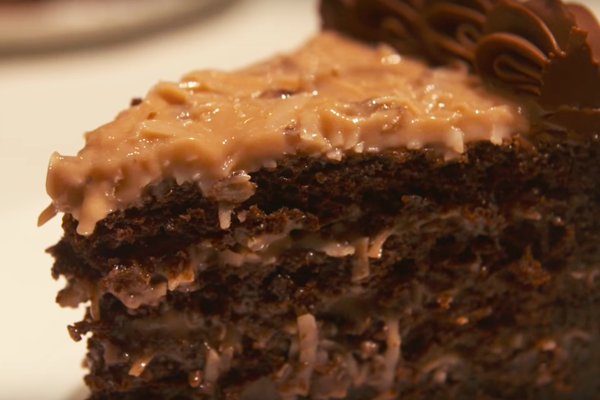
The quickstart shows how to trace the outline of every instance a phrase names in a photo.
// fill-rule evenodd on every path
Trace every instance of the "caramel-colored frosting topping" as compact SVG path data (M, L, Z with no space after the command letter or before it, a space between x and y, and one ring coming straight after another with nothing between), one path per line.
M425 146L438 146L449 156L462 153L467 142L485 140L497 144L510 135L528 130L528 122L517 105L487 89L478 77L450 69L432 69L423 63L403 57L387 46L373 48L330 33L321 33L294 53L275 57L262 63L234 72L198 71L188 74L179 82L162 82L153 87L140 103L123 112L112 122L86 134L86 146L75 156L62 156L56 153L51 157L47 180L47 191L54 203L39 217L41 224L58 212L72 213L79 222L78 233L85 235L92 233L96 223L112 211L130 206L139 198L144 187L159 182L166 177L174 177L178 182L196 181L205 195L228 204L243 202L254 193L247 172L274 167L283 156L296 154L328 157L338 161L347 152L370 152L396 148L420 149Z
M559 139L568 135L588 137L596 135L600 124L600 25L592 12L584 6L558 0L321 0L321 12L324 28L337 30L361 40L386 43L404 54L415 54L437 64L459 64L481 77L483 81L517 95L530 111L532 133L548 133Z

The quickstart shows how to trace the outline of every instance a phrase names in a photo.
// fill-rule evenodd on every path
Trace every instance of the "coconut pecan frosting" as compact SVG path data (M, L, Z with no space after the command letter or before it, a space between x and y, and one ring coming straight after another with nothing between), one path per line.
M478 74L489 83L526 99L538 118L537 130L547 133L592 134L600 124L600 24L587 8L578 4L566 4L558 0L378 0L322 0L323 28L335 29L367 41L388 43L401 52L423 56L433 64L454 64L463 66Z

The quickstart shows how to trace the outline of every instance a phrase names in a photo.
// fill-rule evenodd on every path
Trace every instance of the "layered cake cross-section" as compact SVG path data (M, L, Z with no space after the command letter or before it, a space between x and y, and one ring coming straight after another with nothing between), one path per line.
M53 203L40 215L40 224L63 212L64 237L47 251L56 259L51 273L68 281L56 299L61 306L88 304L84 319L67 328L74 341L88 336L87 377L91 400L278 399L418 400L423 399L559 399L596 400L600 398L600 191L599 90L600 27L587 9L553 0L391 1L321 1L324 30L299 49L237 71L194 71L177 82L160 82L108 124L86 134L86 146L75 156L52 155L46 185Z

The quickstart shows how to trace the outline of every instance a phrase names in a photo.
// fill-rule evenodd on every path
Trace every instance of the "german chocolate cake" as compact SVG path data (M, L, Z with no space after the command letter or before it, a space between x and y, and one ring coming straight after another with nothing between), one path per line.
M83 320L67 327L74 341L88 336L87 381L91 400L330 400L599 400L600 391L600 27L587 8L554 0L321 0L322 31L297 50L233 72L195 70L176 82L160 82L111 122L86 135L86 146L75 156L52 155L46 186L53 203L40 215L40 224L63 212L64 237L47 251L56 259L51 274L68 282L56 299L62 307L89 304Z

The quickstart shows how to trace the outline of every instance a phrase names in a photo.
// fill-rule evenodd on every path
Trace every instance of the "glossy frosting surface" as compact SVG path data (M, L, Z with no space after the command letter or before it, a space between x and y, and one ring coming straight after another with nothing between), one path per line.
M600 124L600 25L593 13L584 6L558 0L322 0L323 27L338 30L361 40L386 43L404 54L416 54L435 64L458 64L478 75L487 83L516 95L528 107L533 133L545 133L561 137L565 135L595 135Z
M387 45L373 48L332 33L321 33L294 53L278 56L259 64L234 72L198 71L188 74L179 82L162 82L153 87L140 103L123 112L112 122L86 134L86 146L75 156L52 155L48 172L47 190L54 203L39 217L41 224L58 212L72 213L79 222L78 233L85 235L92 233L97 222L113 211L133 204L147 185L159 182L166 177L175 177L178 182L197 181L205 195L227 204L243 202L253 194L253 187L246 172L275 167L283 156L296 154L322 156L338 161L347 152L369 152L395 148L419 149L425 146L435 146L442 149L448 157L462 153L466 142L488 140L496 144L516 133L527 132L528 123L519 106L487 89L478 77L453 69L433 69L421 62L402 57Z

